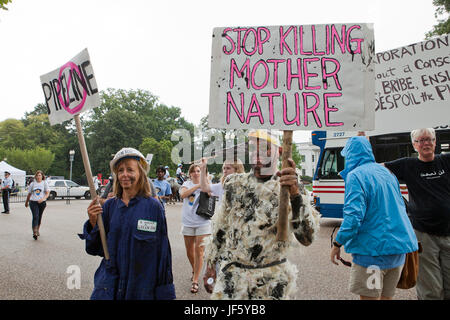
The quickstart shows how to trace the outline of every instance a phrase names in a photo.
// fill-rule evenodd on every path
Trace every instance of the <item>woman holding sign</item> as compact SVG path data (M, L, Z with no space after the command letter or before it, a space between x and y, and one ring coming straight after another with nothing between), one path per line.
M102 207L98 204L97 199L93 200L88 208L89 219L84 225L83 233L79 236L86 241L86 250L88 254L104 256L96 217L101 213L104 222L110 259L103 259L94 276L94 290L90 299L139 300L149 299L162 300L175 299L175 290L173 282L171 252L164 211L159 201L151 197L150 187L147 177L149 166L142 154L138 150L131 148L124 148L118 152L110 163L111 170L115 176L113 190L115 197L106 201Z

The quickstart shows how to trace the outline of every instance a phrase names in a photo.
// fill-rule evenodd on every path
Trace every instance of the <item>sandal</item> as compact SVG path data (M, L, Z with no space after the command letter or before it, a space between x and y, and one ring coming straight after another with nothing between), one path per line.
M198 283L194 282L192 284L191 291L190 289L191 293L195 294L198 293L199 287Z

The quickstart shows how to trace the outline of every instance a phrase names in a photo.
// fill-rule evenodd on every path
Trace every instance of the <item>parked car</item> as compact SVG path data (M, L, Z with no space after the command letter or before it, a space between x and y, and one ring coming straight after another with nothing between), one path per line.
M49 176L48 175L47 180L63 180L65 179L64 176Z
M89 187L85 186L81 186L74 182L70 180L48 180L48 183L50 191L49 195L48 200L52 200L58 197L64 198L67 197L74 197L79 200L82 196L86 199L91 199L91 195Z

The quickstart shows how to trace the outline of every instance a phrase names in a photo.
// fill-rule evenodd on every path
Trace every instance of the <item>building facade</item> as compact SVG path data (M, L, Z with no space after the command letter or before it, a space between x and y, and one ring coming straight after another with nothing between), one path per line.
M303 176L308 176L313 177L316 168L320 153L320 148L312 144L311 139L310 141L301 143L296 143L297 150L302 157L301 166L301 171Z

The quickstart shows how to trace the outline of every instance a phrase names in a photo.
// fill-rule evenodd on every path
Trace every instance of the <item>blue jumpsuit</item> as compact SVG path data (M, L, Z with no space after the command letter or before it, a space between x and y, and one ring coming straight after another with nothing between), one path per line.
M90 299L96 300L111 299L119 300L126 299L136 300L147 299L164 300L175 299L175 288L173 283L171 250L167 230L167 226L164 211L160 203L154 198L137 197L130 200L127 207L121 199L115 198L108 200L103 206L103 218L110 257L109 261L103 259L94 276L94 290ZM79 235L81 239L86 240L86 250L88 254L104 256L98 226L92 227L88 220L83 226L83 234Z

